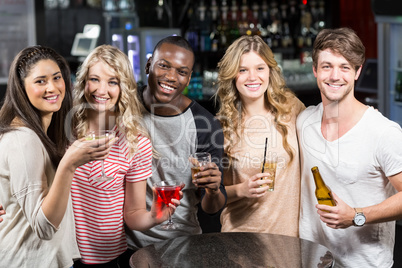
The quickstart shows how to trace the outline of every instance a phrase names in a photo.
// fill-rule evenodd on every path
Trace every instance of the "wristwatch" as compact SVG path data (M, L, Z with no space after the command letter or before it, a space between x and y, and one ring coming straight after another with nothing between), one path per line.
M363 212L362 208L354 208L354 209L356 213L354 217L353 222L354 226L362 227L365 223L366 222L366 218Z

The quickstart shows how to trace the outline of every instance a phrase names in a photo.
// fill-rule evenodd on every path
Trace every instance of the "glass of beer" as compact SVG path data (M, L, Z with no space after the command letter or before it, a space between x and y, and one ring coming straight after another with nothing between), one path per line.
M195 180L194 175L199 172L200 172L200 167L207 164L211 162L211 157L210 153L204 152L198 152L191 154L189 157L189 159L191 167L192 178L193 182Z

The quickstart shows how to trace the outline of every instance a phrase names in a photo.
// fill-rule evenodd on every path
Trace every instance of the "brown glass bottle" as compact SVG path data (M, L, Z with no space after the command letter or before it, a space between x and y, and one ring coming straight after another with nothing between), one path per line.
M330 189L324 182L317 167L316 166L311 169L311 171L312 171L316 187L315 194L319 204L321 204L330 206L334 206L337 204L336 203L333 198L332 193Z

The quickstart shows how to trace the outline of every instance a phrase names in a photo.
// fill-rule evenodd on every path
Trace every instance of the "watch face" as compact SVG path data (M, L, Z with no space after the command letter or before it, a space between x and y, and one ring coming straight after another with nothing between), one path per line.
M365 216L360 214L357 214L354 219L354 223L358 226L363 226L366 220Z

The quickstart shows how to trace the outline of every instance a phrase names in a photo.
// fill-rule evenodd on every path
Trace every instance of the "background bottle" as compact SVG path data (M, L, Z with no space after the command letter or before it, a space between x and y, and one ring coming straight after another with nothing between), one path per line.
M311 169L311 171L312 171L316 187L315 194L319 204L321 204L330 206L334 206L337 204L336 203L333 198L332 193L330 189L324 182L317 167L316 166Z
M395 85L395 94L394 99L395 101L402 102L402 73L400 72L398 72L397 75L397 77Z

